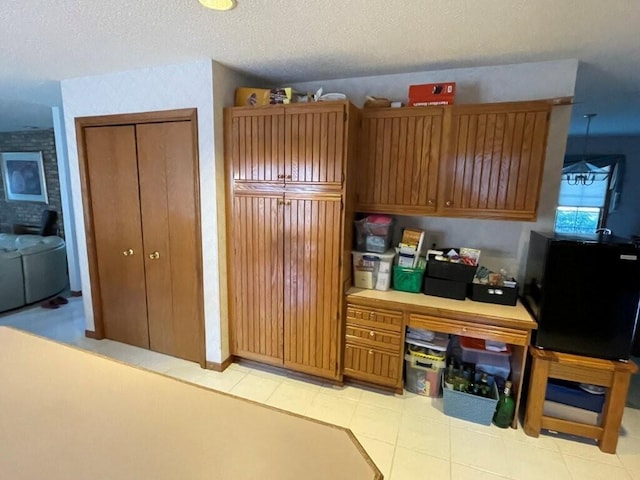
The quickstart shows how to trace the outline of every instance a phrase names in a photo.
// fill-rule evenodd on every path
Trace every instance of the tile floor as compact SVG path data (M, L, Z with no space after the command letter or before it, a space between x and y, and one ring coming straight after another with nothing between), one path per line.
M440 480L539 479L551 480L572 479L593 479L640 480L640 410L626 408L616 456L602 453L592 442L546 435L537 439L526 436L521 428L503 430L493 426L485 427L445 416L442 410L442 399L432 399L411 394L391 395L352 386L338 387L234 363L223 373L203 370L197 364L108 340L96 341L84 337L84 318L81 298L71 298L69 304L52 311L34 306L14 313L0 315L0 325L9 325L143 367L211 388L318 419L350 428L388 479L395 480L414 480L427 477Z

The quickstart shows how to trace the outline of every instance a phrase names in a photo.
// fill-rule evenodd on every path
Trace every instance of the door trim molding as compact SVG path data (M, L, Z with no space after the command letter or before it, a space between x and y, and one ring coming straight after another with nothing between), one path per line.
M194 191L195 223L197 262L196 280L198 287L200 321L199 334L201 341L200 366L206 365L206 349L204 325L204 303L202 249L201 213L200 202L200 177L197 112L196 108L174 110L81 117L75 118L78 158L85 229L89 275L91 285L92 307L94 318L94 331L90 338L105 338L104 325L98 268L93 217L91 191L88 173L88 161L86 150L85 129L89 127L95 127L121 125L134 125L148 123L157 123L175 121L191 121L193 136L192 140L194 156Z

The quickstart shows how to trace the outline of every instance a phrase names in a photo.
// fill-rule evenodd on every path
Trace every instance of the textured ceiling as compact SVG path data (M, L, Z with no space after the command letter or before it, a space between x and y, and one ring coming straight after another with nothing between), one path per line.
M228 13L206 10L195 0L58 0L46 2L35 0L1 0L0 11L0 131L21 130L25 126L51 126L49 106L60 104L59 80L70 78L210 58L233 68L279 83L399 72L422 71L575 58L580 61L575 99L573 133L584 132L583 112L599 112L591 127L592 134L640 134L640 2L636 0L425 0L237 0L238 6Z

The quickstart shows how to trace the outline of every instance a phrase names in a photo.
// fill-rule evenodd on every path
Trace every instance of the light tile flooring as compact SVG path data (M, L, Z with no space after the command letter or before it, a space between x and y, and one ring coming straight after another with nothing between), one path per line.
M486 427L444 416L441 399L432 399L411 394L391 395L352 386L339 387L297 378L293 376L236 364L221 373L201 369L197 364L108 340L96 341L84 337L85 324L81 299L72 297L69 304L54 310L32 307L10 314L0 315L0 325L9 325L188 381L293 412L350 428L386 477L395 480L416 480L422 478L432 478L440 480L539 479L593 479L640 480L640 410L626 409L616 456L602 453L593 442L549 435L533 438L526 436L521 428L504 430L493 426Z

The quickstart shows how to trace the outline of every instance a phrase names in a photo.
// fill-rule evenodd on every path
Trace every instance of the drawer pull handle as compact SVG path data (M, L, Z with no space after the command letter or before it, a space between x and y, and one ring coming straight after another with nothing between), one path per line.
M373 321L376 317L376 314L375 313L371 313L370 316L370 317Z
M375 335L375 332L374 331L370 331L370 334L368 334L372 337L376 336Z
M463 327L462 330L463 332L467 332L467 327Z

